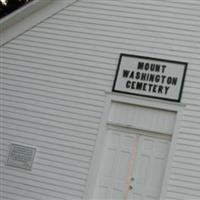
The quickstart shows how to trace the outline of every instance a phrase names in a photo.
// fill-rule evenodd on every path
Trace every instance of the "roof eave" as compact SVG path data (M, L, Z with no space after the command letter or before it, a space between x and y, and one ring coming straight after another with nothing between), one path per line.
M4 45L5 44L19 35L30 29L39 23L43 21L61 10L77 1L78 0L58 0L60 1L54 0L36 0L18 10L1 20L0 25L0 46Z

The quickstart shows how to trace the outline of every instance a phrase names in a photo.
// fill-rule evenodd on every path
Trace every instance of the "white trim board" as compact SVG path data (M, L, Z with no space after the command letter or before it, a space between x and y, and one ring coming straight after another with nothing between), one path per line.
M85 192L84 198L85 200L92 199L94 195L95 187L96 183L96 179L98 172L100 164L100 159L102 155L102 149L103 149L102 145L104 142L107 126L109 125L108 120L109 113L111 104L114 100L114 102L118 102L148 107L150 108L161 109L176 112L177 114L175 126L174 130L172 134L171 148L170 148L166 170L163 183L163 186L161 190L161 198L164 199L166 192L168 177L169 176L172 159L175 149L176 142L180 124L180 122L183 110L185 106L184 104L164 101L147 98L125 95L113 93L106 93L106 97L104 109L101 122L98 136L96 144L95 152L93 158L86 189Z

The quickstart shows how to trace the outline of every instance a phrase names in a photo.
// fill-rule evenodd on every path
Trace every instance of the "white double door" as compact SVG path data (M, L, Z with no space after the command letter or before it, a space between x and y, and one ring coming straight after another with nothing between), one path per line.
M96 189L96 195L95 199L108 200L128 200L126 199L135 200L160 200L160 196L161 188L169 150L170 140L165 138L161 138L153 136L148 136L136 134L130 134L122 132L114 131L109 131L107 135L104 151L99 174L98 177L98 181Z

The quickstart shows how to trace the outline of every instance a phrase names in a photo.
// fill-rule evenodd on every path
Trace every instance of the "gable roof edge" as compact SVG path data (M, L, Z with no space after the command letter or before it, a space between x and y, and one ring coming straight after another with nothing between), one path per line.
M53 0L54 1L49 1L47 5L42 6L39 10L35 11L33 11L33 13L28 16L27 16L20 20L15 24L13 24L9 26L4 25L0 24L0 46L2 46L4 45L13 39L22 34L33 27L50 17L58 12L63 9L70 6L80 0L61 0L57 1ZM3 25L4 26L6 27L4 29Z

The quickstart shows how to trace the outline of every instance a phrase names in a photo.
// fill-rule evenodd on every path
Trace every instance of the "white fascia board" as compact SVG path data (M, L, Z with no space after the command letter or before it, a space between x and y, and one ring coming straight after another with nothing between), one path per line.
M69 6L78 1L79 0L36 0L32 2L14 12L6 17L0 21L0 46L4 45L5 44L19 35L30 29L39 23L50 17L58 12L63 9Z

